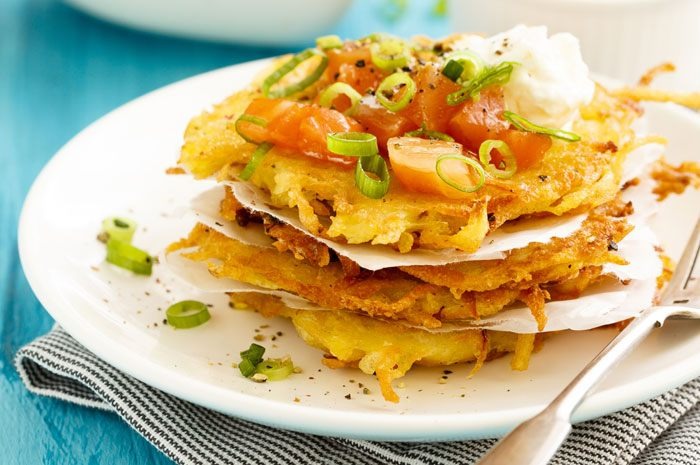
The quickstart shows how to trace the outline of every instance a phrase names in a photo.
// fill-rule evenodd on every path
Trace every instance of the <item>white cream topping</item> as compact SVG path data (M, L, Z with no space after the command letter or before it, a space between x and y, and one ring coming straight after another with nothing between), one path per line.
M508 31L486 38L476 35L466 35L453 43L452 47L456 50L467 49L478 54L489 66L508 61L521 63L514 70L509 81L504 87L506 108L537 124L553 128L567 127L577 117L580 106L590 102L593 96L595 87L589 76L589 69L582 59L578 39L569 33L557 33L548 38L546 26L528 27L520 25Z

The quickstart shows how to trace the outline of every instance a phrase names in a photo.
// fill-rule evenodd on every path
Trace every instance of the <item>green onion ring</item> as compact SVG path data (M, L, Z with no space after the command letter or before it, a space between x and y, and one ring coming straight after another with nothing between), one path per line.
M514 175L517 169L517 161L510 147L504 142L504 141L491 139L483 141L479 148L479 158L485 169L490 174L501 179L509 179ZM494 166L491 162L491 151L496 149L501 155L505 164L505 169L500 169Z
M237 133L247 142L258 144L260 143L260 141L256 141L251 138L245 134L241 127L241 123L246 122L262 127L266 127L268 123L265 119L251 115L247 114L243 114L235 121L235 128Z
M382 198L389 190L390 179L387 165L384 159L379 155L360 157L357 163L355 171L355 183L360 192L367 197L374 199ZM378 180L369 176L367 172L373 173L380 178Z
M409 137L423 137L428 139L439 140L450 142L454 142L454 138L447 134L437 131L428 130L424 126L419 129L405 133L404 136Z
M390 71L407 66L410 55L405 43L401 40L392 38L370 44L371 60L379 68L384 71Z
M464 156L460 154L448 154L440 156L437 160L435 167L437 175L439 176L441 180L451 187L462 192L471 193L480 189L485 183L485 171L477 161L469 157ZM479 181L473 186L463 186L449 179L446 173L443 172L441 167L442 163L447 160L458 160L470 166L479 176Z
M355 90L352 86L342 82L336 82L325 89L321 94L319 98L319 104L323 107L332 108L333 101L342 94L348 97L352 105L345 111L343 113L347 115L352 115L355 111L362 97L360 93Z
M249 180L266 154L274 145L267 142L262 142L256 149L253 153L250 160L241 172L239 176L242 180L246 181Z
M106 234L106 239L113 239L127 243L131 243L134 234L136 230L137 224L132 220L121 217L110 217L103 220L102 227L102 232Z
M257 364L256 368L256 372L265 375L269 381L276 381L284 379L291 375L294 370L294 366L292 360L288 357L280 359L267 359Z
M414 81L407 73L401 72L397 72L387 77L381 82L376 91L376 97L378 102L387 109L393 112L399 111L406 107L411 101L415 95L417 87ZM402 91L399 89L395 94L393 89L400 87L406 87L396 102L384 94L391 91L394 95Z
M343 41L339 36L335 35L327 35L325 36L321 36L316 39L316 45L319 49L324 50L339 48L343 46Z
M541 126L534 123L517 114L510 111L503 111L503 117L518 129L524 131L547 135L570 142L576 142L581 140L581 136L571 132L559 129L554 129Z
M145 275L151 275L152 271L153 259L147 252L135 247L129 243L112 238L107 241L107 252L106 261L112 264L130 271L136 274Z
M293 57L270 75L264 80L261 87L263 95L268 98L284 98L301 91L307 88L319 79L325 70L328 64L328 57L322 52L316 49L306 49ZM321 57L320 63L309 75L297 82L277 90L272 90L272 86L278 83L283 77L291 72L298 66L305 61L316 56Z
M376 155L378 152L378 146L376 137L372 134L360 132L344 132L340 133L331 133L327 134L327 146L328 150L335 154L354 157L364 157Z
M519 63L511 62L503 62L493 67L487 67L476 77L467 83L459 90L450 94L446 98L448 105L453 106L457 105L468 99L472 99L476 97L480 91L487 87L494 85L502 85L507 83L512 73L514 68Z
M211 318L207 305L201 302L192 300L184 300L171 305L166 311L166 317L168 324L176 328L183 329L189 329L201 325Z
M449 60L443 69L442 74L452 81L457 82L461 76L464 71L464 67L456 60Z
M470 51L466 50L462 50L449 53L445 57L447 64L443 70L443 74L450 62L457 62L462 68L457 80L467 83L483 73L486 67L486 64L481 57ZM453 81L457 81L454 78Z

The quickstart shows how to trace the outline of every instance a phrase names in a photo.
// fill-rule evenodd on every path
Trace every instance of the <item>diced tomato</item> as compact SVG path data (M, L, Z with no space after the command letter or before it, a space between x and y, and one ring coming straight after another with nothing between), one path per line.
M450 198L464 198L473 194L462 192L446 184L438 175L436 171L436 163L439 157L443 155L453 154L462 155L462 147L459 143L410 137L391 138L388 143L388 151L392 169L395 176L407 189L418 192L441 195ZM449 160L444 162L443 169L445 173L449 174L449 179L460 184L473 185L475 178L468 167L462 162Z
M504 141L508 145L515 156L518 170L524 170L540 162L552 144L551 138L546 135L527 132L510 129L500 134L498 138Z
M365 132L369 132L377 137L379 148L382 153L386 153L386 148L388 140L393 137L403 136L405 133L418 128L410 119L400 114L394 113L377 104L373 105L362 102L358 106L352 117L365 127Z
M429 64L420 68L413 78L418 89L411 103L400 113L413 121L417 126L425 125L427 129L442 132L446 132L449 122L459 109L458 106L449 106L446 102L447 95L459 90L460 86L441 74L441 68L433 64Z
M341 48L328 50L327 55L329 60L327 68L325 72L330 82L343 82L350 85L362 94L366 93L369 89L376 89L385 76L384 72L372 63L370 50L365 46L360 46L350 43Z
M479 147L484 140L491 139L496 139L499 133L508 129L509 123L503 120L500 116L504 109L503 92L498 88L492 88L482 91L478 99L468 100L460 106L459 112L450 120L448 133L468 149L474 152L478 152Z
M469 100L462 105L459 112L450 120L448 133L468 149L476 153L484 140L491 139L499 139L507 143L516 158L517 165L519 170L526 169L539 162L551 145L551 140L548 136L510 129L510 124L501 118L504 107L502 91L498 88L493 88L482 91L478 100ZM495 150L492 154L493 163L497 165L501 161L499 153Z
M355 164L356 158L340 156L332 153L327 149L327 134L334 132L363 131L361 124L337 111L311 104L307 104L280 99L255 99L248 107L244 113L265 119L268 124L264 127L249 123L243 123L242 128L248 137L260 142L265 141L315 157L340 163L350 166Z

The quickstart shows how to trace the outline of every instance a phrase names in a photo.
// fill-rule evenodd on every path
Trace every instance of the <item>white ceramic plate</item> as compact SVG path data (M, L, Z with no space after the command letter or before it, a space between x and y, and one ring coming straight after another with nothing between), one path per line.
M308 42L331 29L351 4L350 0L302 0L290 1L268 0L108 0L64 0L69 4L99 18L133 28L183 37L259 45L271 45L286 46Z
M466 379L470 366L455 367L447 384L439 384L440 369L417 368L407 375L398 406L383 401L374 379L355 370L329 370L320 365L321 352L302 344L286 320L267 321L257 314L230 310L223 295L204 295L173 277L162 264L151 278L136 277L104 263L104 246L95 240L102 218L116 214L135 218L140 224L134 243L154 253L185 234L194 222L187 209L189 198L209 186L209 182L197 182L186 176L165 176L165 169L176 162L184 128L191 116L243 86L265 63L253 62L208 73L172 85L135 100L99 120L68 143L46 166L28 195L20 223L19 240L22 263L33 290L51 315L82 344L116 367L153 386L194 403L249 420L310 433L381 440L449 440L500 435L541 408L608 342L614 331L561 334L550 339L526 372L510 371L507 357L487 364L473 379ZM700 375L700 323L674 322L657 331L581 406L574 420L590 419L635 404ZM271 356L290 354L304 372L280 382L257 384L241 377L231 365L264 323L271 327L260 329ZM670 159L694 158L700 142L700 120L695 114L671 105L649 106L650 126L670 139ZM655 227L673 256L679 253L700 210L700 197L695 193L668 201ZM162 324L164 307L183 298L194 298L213 304L211 321L193 330L175 330ZM363 394L358 382L372 389L369 395ZM284 333L273 342L270 338L277 330Z

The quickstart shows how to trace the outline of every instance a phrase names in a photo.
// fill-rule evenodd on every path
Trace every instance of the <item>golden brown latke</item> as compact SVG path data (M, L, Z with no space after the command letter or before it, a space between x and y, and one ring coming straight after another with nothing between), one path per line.
M256 293L237 293L229 295L235 307L256 309L267 316L282 315L291 319L299 334L306 343L328 353L323 362L330 367L358 367L367 374L376 374L384 399L397 403L400 399L392 387L392 381L405 375L413 365L442 366L475 361L474 373L488 359L514 351L511 367L518 370L526 370L532 353L535 348L535 335L510 333L486 330L468 330L434 333L406 326L400 323L377 320L349 312L296 310L286 307L274 296Z
M548 280L539 282L535 278L505 287L479 292L467 291L456 297L447 287L427 283L393 267L373 272L362 270L358 276L347 276L342 263L334 261L322 268L306 261L298 260L288 253L281 253L274 249L249 245L228 237L202 224L197 224L188 237L170 246L169 251L194 248L183 255L192 260L206 262L212 274L272 289L282 289L304 298L324 308L362 312L370 316L406 320L414 324L429 327L439 327L443 321L476 319L493 315L518 299L528 305L542 328L546 322L543 311L545 301L549 298L549 288L576 279L586 270L586 276L600 274L600 266L585 267L573 272L566 267L556 267L560 273L541 273ZM547 289L539 288L546 283Z
M581 109L581 118L575 122L573 129L584 138L575 144L556 139L541 163L516 173L511 179L501 180L489 177L484 187L469 198L456 200L408 191L399 182L393 182L387 195L380 200L366 198L355 188L353 169L273 148L258 166L249 182L270 194L272 206L297 208L300 220L311 233L351 243L391 244L405 252L417 247L434 249L455 248L467 251L476 251L487 233L507 221L526 214L547 213L558 215L571 211L585 211L611 200L618 191L623 162L628 153L643 142L636 139L630 125L639 114L639 108L599 87L593 101ZM244 141L235 131L234 122L251 100L260 95L254 90L246 90L235 94L205 113L194 118L186 130L180 163L197 177L216 175L221 179L234 179L249 160L255 146Z
M689 185L699 190L700 186L700 163L692 161L687 161L674 166L662 159L655 164L652 171L652 178L656 181L656 185L653 191L658 197L659 202L663 200L671 194L681 195Z

